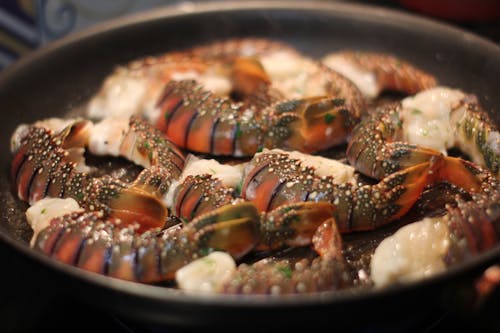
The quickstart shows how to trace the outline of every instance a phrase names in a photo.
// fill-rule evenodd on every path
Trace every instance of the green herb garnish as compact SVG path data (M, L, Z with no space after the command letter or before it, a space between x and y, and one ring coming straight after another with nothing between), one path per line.
M240 127L240 123L238 123L240 122L236 123L236 128L235 135L238 140L242 135L242 132Z
M212 252L210 248L208 247L203 247L205 248L200 248L199 252L200 256L206 256Z
M286 265L281 265L283 266L278 266L277 269L285 278L290 279L292 276L292 270L290 266Z
M326 124L329 124L333 122L336 118L336 116L332 114L328 113L326 115L325 113L324 119Z
M236 186L235 189L236 196L237 194L238 196L241 194L243 183L243 177Z
M203 260L204 263L210 266L214 266L216 263L216 261L214 259L210 258L209 258L205 256L202 260Z

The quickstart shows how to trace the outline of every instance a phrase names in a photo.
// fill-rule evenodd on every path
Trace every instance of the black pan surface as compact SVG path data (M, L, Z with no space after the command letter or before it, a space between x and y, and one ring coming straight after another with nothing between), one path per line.
M372 321L393 320L403 314L418 310L423 306L449 306L456 298L456 290L491 264L500 260L500 247L433 278L416 283L360 293L342 292L284 297L188 295L176 290L122 281L90 273L59 263L31 250L28 245L29 228L18 214L25 207L13 198L7 175L11 156L9 150L10 135L18 124L50 116L62 115L84 103L98 88L103 78L116 66L145 55L152 55L197 44L230 37L264 37L282 40L315 57L343 48L388 52L399 56L436 75L440 83L477 94L481 102L498 123L500 118L500 98L496 83L500 75L500 47L477 36L430 20L386 9L341 3L319 2L240 2L209 3L182 9L168 7L104 24L48 45L13 65L0 76L0 107L2 111L0 139L1 164L4 170L0 175L1 192L0 240L53 276L54 284L46 288L63 288L89 302L117 314L152 323L190 327L210 327L254 330L265 327L285 327L307 323L311 326L320 324L346 326Z

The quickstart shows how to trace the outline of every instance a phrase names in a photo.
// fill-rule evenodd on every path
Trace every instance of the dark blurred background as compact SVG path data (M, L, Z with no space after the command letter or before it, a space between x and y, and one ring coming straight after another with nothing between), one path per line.
M346 1L349 2L362 3L385 7L408 12L444 22L466 30L498 43L500 43L500 1L496 0L396 0L398 1L368 0L363 1Z
M0 320L0 333L18 332L91 332L95 331L111 333L118 332L180 332L175 329L161 329L124 319L82 303L68 295L53 289L48 290L43 287L52 276L42 267L33 264L27 259L0 242ZM0 0L0 69L8 66L17 59L44 44L103 21L164 5L191 6L196 2L149 0L122 0L106 1L92 0L56 1L46 0L32 1L26 0L10 1ZM366 1L342 1L368 4L400 10L442 21L486 38L496 43L500 43L500 0L412 0L386 1L368 0ZM475 314L447 313L426 313L424 304L422 314L416 316L419 321L408 326L403 323L396 327L373 327L362 332L438 332L452 330L483 332L499 332L500 324L496 314L499 306L498 298L484 303L480 312Z
M86 0L0 0L0 68L7 66L19 57L44 44L100 22L164 5L172 5L188 7L200 2L207 2L207 0L189 1L159 0L116 0L110 1ZM341 2L357 2L392 8L411 12L441 20L468 30L498 42L500 41L500 1L496 0L376 0L357 1L353 0L335 0Z

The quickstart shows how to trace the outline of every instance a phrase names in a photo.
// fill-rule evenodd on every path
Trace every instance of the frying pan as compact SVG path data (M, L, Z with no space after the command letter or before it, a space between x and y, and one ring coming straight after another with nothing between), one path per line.
M186 294L176 290L118 280L87 272L59 263L31 250L27 244L31 232L18 213L25 208L11 194L7 170L10 162L9 137L17 125L49 116L61 116L86 102L99 87L102 80L116 66L145 55L151 55L230 37L266 37L286 41L312 57L345 48L393 53L436 75L441 83L476 94L498 124L500 116L500 95L496 89L500 74L500 47L474 35L434 21L391 10L361 5L324 2L239 2L210 3L181 7L159 9L103 24L53 43L20 60L5 71L0 78L0 106L2 113L0 136L0 158L3 171L0 175L1 193L0 239L6 245L52 275L54 283L45 288L62 288L73 295L121 316L150 323L188 328L224 328L253 331L273 327L294 327L305 323L309 326L322 325L345 327L393 320L431 307L444 308L452 305L459 287L468 283L488 266L500 260L500 246L432 278L414 283L358 293L346 292L326 292L317 294L280 297L215 295L209 296Z

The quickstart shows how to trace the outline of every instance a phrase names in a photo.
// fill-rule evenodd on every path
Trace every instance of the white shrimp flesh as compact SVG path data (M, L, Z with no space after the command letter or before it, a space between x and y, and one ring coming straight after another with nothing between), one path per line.
M427 217L420 221L409 224L401 228L391 236L387 237L379 244L374 253L371 262L371 277L376 287L383 287L393 284L411 282L432 276L447 269L444 261L444 257L448 251L450 245L448 225L442 218L433 218Z

